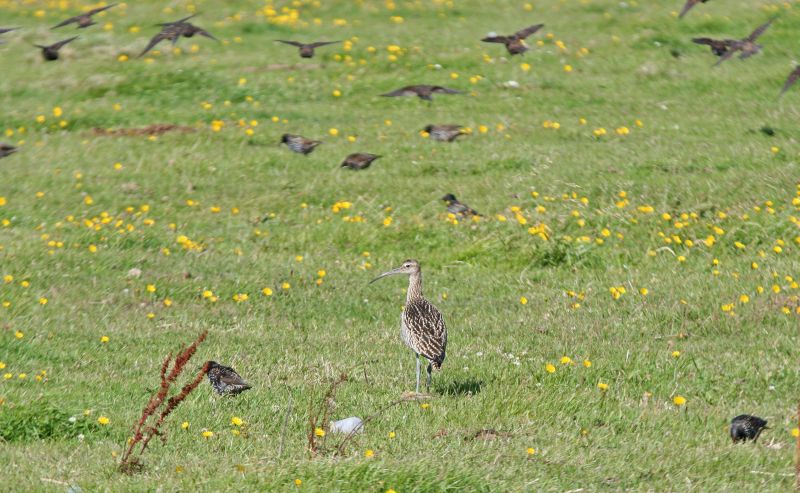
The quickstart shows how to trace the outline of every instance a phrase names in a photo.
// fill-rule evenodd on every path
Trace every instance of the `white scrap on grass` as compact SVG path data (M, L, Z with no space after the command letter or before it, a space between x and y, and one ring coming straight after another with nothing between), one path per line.
M504 86L507 88L519 88L519 84L518 82L513 80L510 80L506 82L505 81Z
M363 431L363 421L357 417L350 417L341 420L330 422L330 432L335 433L350 434L354 432L359 432Z

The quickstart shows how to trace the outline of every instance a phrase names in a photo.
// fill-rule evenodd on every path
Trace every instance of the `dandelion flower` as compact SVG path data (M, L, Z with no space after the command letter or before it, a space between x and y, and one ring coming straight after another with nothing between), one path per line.
M686 404L687 400L682 396L678 395L673 398L673 403L677 406L682 406Z
M99 424L104 426L109 424L110 423L110 419L108 417L101 415L102 416L98 417L97 421Z
M545 367L545 370L549 373L555 373L556 369L556 368L553 364L549 363L547 363Z

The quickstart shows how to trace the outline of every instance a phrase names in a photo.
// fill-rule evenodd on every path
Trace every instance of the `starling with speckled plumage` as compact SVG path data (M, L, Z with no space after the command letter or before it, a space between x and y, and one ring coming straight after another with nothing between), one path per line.
M6 143L0 142L0 158L3 158L9 156L19 150L16 147Z
M452 89L441 86L425 85L410 85L391 92L380 95L386 97L398 97L415 96L427 101L432 101L432 94L445 94L449 95L454 94L462 94L462 92L457 90Z
M368 168L372 164L371 163L382 156L368 153L354 153L347 156L340 166L355 170L360 170Z
M733 57L738 51L740 59L745 59L758 53L762 50L762 46L755 43L755 42L771 25L777 17L773 17L767 22L758 27L750 34L747 37L740 40L734 40L727 52L723 54L715 65L716 66Z
M700 38L692 38L692 42L698 44L705 45L709 46L713 54L720 57L726 54L737 40L726 39L720 40L710 38L702 37Z
M40 45L36 44L34 45L42 50L42 55L45 61L53 61L58 60L60 56L59 51L62 47L78 38L77 36L55 43L51 45Z
M448 193L441 198L442 202L443 200L447 206L447 212L453 214L463 216L482 216L479 213L467 205L457 200L457 199L452 193Z
M281 139L281 144L286 144L289 149L299 154L307 155L314 151L316 147L322 143L321 141L308 139L298 135L284 134Z
M466 135L462 126L458 125L428 125L422 130L425 132L434 140L442 142L452 142L462 135Z
M766 420L752 415L743 414L732 418L730 429L730 435L734 443L741 441L751 440L756 441L764 429L768 429Z
M93 9L76 16L70 18L58 24L50 29L54 29L74 23L76 23L78 29L86 28L96 24L94 21L92 16L109 9L117 5L116 3L110 5Z
M687 0L680 13L679 14L679 18L683 18L688 12L698 4L701 3L705 3L709 1L710 0Z
M173 46L177 45L178 40L182 37L190 38L196 35L200 35L216 41L220 41L205 30L186 21L196 16L196 14L181 19L177 21L157 24L163 29L153 37L145 48L137 57L141 57L152 49L161 42L167 40L171 41Z
M235 395L251 388L233 368L221 365L214 361L207 361L207 377L212 387L217 394L224 395Z
M303 43L295 41L287 40L276 40L276 42L279 42L297 47L299 48L299 53L300 57L305 58L313 58L315 53L314 49L322 46L340 43L342 41L324 41L309 43Z
M529 49L524 40L542 28L545 24L537 24L525 28L511 35L505 36L489 36L481 39L482 42L493 43L499 43L504 44L508 52L511 56L525 53Z

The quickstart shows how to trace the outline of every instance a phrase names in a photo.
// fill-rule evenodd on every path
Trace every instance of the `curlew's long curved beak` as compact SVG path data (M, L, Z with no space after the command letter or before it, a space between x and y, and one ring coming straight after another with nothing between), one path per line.
M369 282L369 284L371 284L385 277L393 275L401 274L402 272L401 268L397 268L391 270L384 273L383 273Z

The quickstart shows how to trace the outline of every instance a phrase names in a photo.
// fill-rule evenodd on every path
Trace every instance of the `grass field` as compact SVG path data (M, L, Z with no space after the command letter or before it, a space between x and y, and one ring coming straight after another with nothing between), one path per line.
M0 132L21 151L0 161L0 432L4 489L18 491L153 491L600 491L785 491L791 489L800 377L798 358L800 214L800 88L776 98L797 57L798 3L715 1L700 5L678 22L679 2L437 0L132 2L110 10L63 51L63 60L45 64L31 43L53 42L73 35L74 27L48 28L81 10L74 2L0 0L1 27L22 26L0 45ZM367 282L408 257L422 262L425 295L442 310L449 329L448 354L428 401L396 405L368 424L341 458L307 452L309 409L341 371L351 376L336 394L333 418L367 417L414 386L414 357L398 337L406 279ZM255 388L235 398L216 399L205 382L169 417L166 442L151 445L143 473L119 474L117 459L157 380L163 357L194 339L203 329L210 332L190 366L212 359L235 367ZM689 40L698 35L741 38L776 13L780 17L761 39L763 54L712 68L714 56ZM137 59L157 24L196 12L196 22L222 41L194 37ZM509 59L502 45L480 43L487 32L509 33L538 22L545 22L526 55ZM756 444L732 445L727 429L731 417L745 412L763 416L772 426ZM407 84L451 86L468 94L434 97L434 102L377 96ZM473 130L454 144L433 143L419 132L428 123L457 123ZM450 191L486 216L479 221L448 217L440 197ZM304 60L277 39L350 41L319 49L316 59ZM306 158L277 144L287 131L325 142ZM351 151L384 155L368 170L353 173L338 166ZM149 137L135 130L160 123L181 128ZM474 439L481 429L497 429L498 436ZM323 440L328 449L340 439L329 433Z

